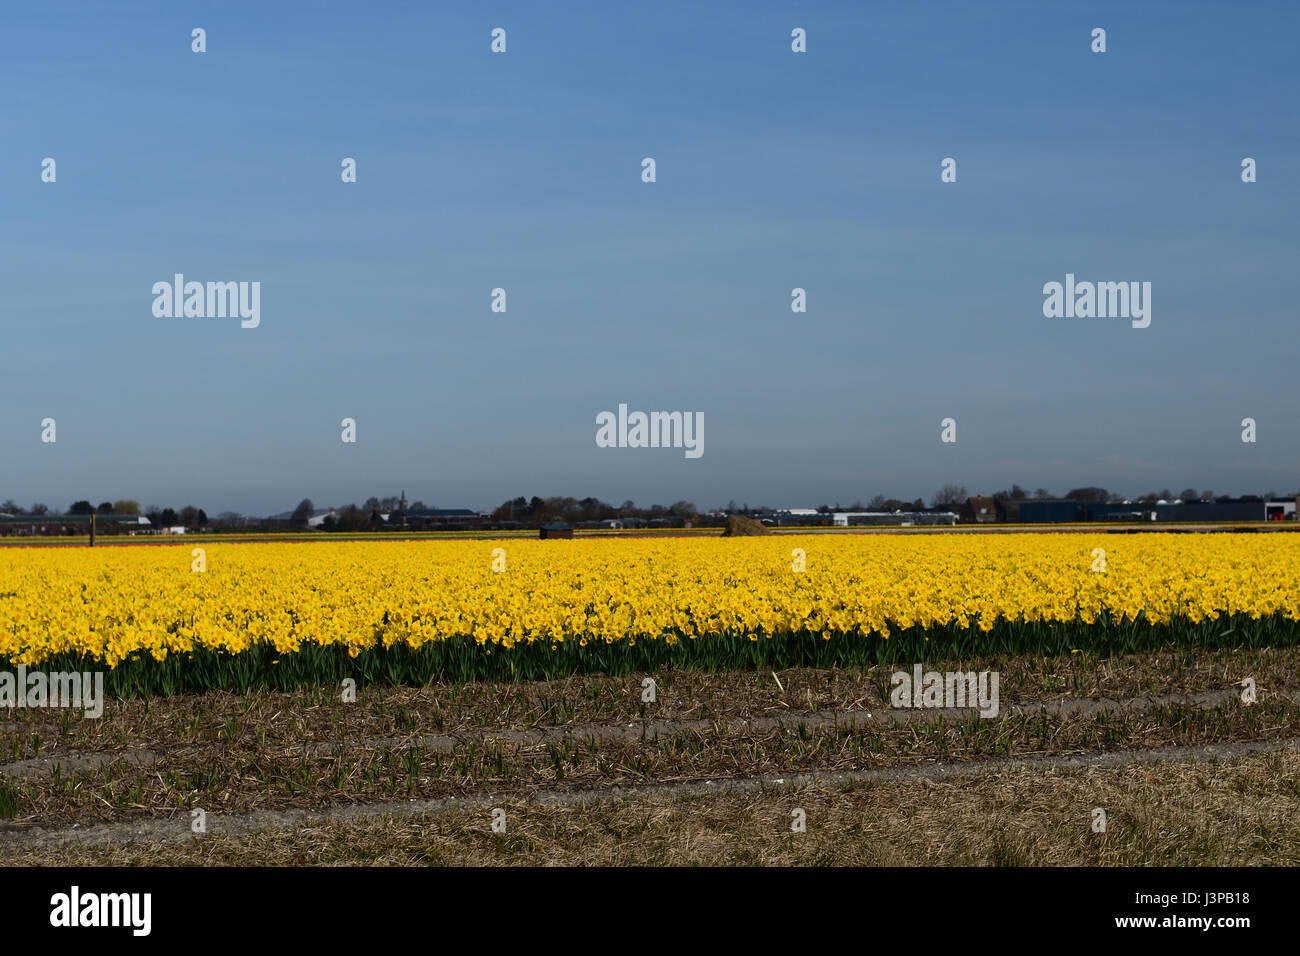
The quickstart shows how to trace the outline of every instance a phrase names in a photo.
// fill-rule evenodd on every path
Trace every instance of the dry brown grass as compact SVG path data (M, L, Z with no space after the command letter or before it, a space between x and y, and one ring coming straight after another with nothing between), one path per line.
M680 797L657 795L574 805L540 805L524 800L504 800L506 833L492 833L487 806L405 819L388 817L270 829L244 836L203 836L176 845L146 842L82 848L18 850L4 858L6 864L137 865L821 865L844 866L949 865L1022 865L1191 866L1300 864L1300 754L1293 749L1208 763L1183 763L1051 773L1030 769L1003 770L975 780L923 781L768 789L762 793ZM1106 833L1093 833L1091 812L1097 806L1108 812ZM791 832L793 809L806 811L806 833Z
M675 671L657 674L658 700L642 704L640 677L577 676L553 682L363 689L357 703L344 705L333 688L249 695L214 694L111 703L98 722L50 710L10 710L0 732L0 852L59 858L39 834L103 826L114 840L149 845L158 832L187 833L189 809L270 825L307 859L333 852L327 838L315 851L292 834L351 832L362 842L388 826L401 833L410 822L363 820L397 801L479 800L490 794L516 810L534 805L538 795L595 794L599 804L620 788L809 773L816 782L807 792L831 821L849 794L826 788L827 775L962 763L988 772L970 784L875 781L850 788L860 800L893 786L937 796L969 787L989 807L1003 779L1056 778L1055 770L999 768L997 760L1094 756L1150 748L1300 739L1300 655L1284 650L1155 653L1111 659L1025 657L926 663L927 668L1000 671L1002 713L992 720L955 712L889 710L889 667L860 671L794 670L772 673ZM684 786L672 795L642 795L624 802L649 814L636 860L654 863L675 826L707 846L719 827L688 824L676 807L715 807L737 821L770 798L732 794L704 800ZM1054 850L1022 845L1014 828L1004 832L985 823L987 833L1003 833L996 848L968 833L969 862L1012 862L1026 855L1051 863ZM906 845L822 847L811 826L804 842L788 850L802 861L875 859ZM558 805L537 818L537 846L518 850L525 858L553 862L561 852L589 852L546 828L568 818ZM726 832L740 858L766 861L772 846L752 844L735 822ZM1142 834L1142 802L1156 793L1137 788L1128 807L1131 833ZM958 860L937 823L922 840L947 861ZM1236 686L1246 676L1256 679L1259 701L1243 707ZM335 815L351 807L357 817L301 824L303 811ZM214 835L204 842L234 855L242 837ZM1189 844L1216 860L1226 851L1197 835ZM1156 863L1149 839L1124 850ZM1174 787L1182 777L1165 767L1157 775ZM1258 754L1239 766L1248 769L1267 764ZM170 849L168 855L219 851ZM606 831L622 832L608 816ZM668 830L646 829L658 819Z
M155 751L174 745L253 745L272 748L409 734L447 734L484 729L509 730L659 720L742 720L800 711L820 712L865 709L887 705L891 666L866 670L791 669L776 673L668 671L652 675L658 684L658 700L652 706L641 703L641 674L615 678L595 675L532 683L435 684L428 687L364 687L356 704L342 705L337 688L302 689L291 693L219 693L109 702L101 719L89 720L69 711L0 709L0 762L92 752ZM1254 677L1263 695L1276 688L1300 688L1300 655L1293 649L1178 651L1110 658L1019 656L926 661L926 667L938 670L999 670L1003 708L1034 701L1179 695L1232 688L1246 676Z

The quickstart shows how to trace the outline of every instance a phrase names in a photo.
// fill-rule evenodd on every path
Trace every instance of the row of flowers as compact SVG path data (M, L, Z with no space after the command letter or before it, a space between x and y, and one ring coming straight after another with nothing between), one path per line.
M353 655L379 644L419 645L467 634L486 646L572 641L705 640L714 635L772 636L797 631L870 639L916 626L991 629L998 622L1132 621L1213 620L1224 615L1300 617L1300 534L1172 535L998 534L994 535L860 536L817 535L730 539L617 539L562 541L443 541L211 544L198 564L187 546L97 549L0 549L0 658L30 665L63 653L86 654L111 666L142 652L157 659L202 648L239 652L259 643L288 654L309 643L345 645Z

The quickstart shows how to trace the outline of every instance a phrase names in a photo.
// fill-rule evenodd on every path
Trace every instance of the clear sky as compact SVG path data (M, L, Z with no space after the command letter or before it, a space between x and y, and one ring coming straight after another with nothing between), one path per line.
M1152 3L275 3L9 3L0 17L0 497L61 507L83 497L263 514L405 491L432 506L490 508L515 495L808 506L886 496L927 497L949 481L976 492L1099 485L1127 494L1189 486L1233 494L1300 491L1300 394L1297 337L1300 3ZM237 319L155 317L151 287L178 272L189 280L261 282L261 325L244 330ZM703 413L705 452L596 447L596 415L618 407ZM1151 323L1044 317L1044 283L1081 280L1152 282ZM342 158L357 159L357 183L340 182ZM942 158L957 159L957 183L940 182ZM507 30L507 53L490 52L492 28ZM1258 182L1241 182L1242 158L1257 160ZM340 441L342 418L357 420L356 444ZM192 28L207 30L207 53L191 52ZM807 53L791 52L792 28L807 30ZM792 288L807 290L807 313L791 312ZM1107 53L1091 52L1093 27L1106 28ZM957 420L957 442L939 441L943 418ZM489 311L494 287L507 290L507 312ZM656 159L657 183L641 182L642 158ZM1244 417L1257 420L1257 443L1240 441ZM57 182L41 182L43 158L56 159ZM40 441L45 417L57 420L57 442Z

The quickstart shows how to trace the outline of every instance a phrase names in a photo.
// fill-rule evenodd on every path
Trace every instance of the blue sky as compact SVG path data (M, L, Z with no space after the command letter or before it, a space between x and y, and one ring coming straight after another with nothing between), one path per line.
M1190 485L1229 494L1300 491L1297 302L1297 4L1116 3L514 4L224 2L10 5L0 17L0 312L6 359L0 381L0 497L64 507L80 497L261 513L397 493L441 507L489 508L519 494L799 506L931 493L949 481L986 494L1014 483L1056 491L1094 483L1128 494ZM1070 273L1096 281L1151 281L1153 322L1044 318L1042 285ZM618 407L704 413L705 455L689 461L680 450L597 448L595 415ZM237 319L155 318L151 286L180 272L193 281L261 281L261 326L242 330ZM939 182L941 158L957 159L958 182ZM791 28L807 29L808 53L790 52ZM342 157L357 159L358 183L340 182ZM507 53L488 51L493 27L507 29ZM939 442L942 418L957 419L957 443ZM357 444L339 441L343 417L357 419ZM191 28L207 29L207 53L190 52ZM791 313L791 288L807 289L808 312ZM492 288L507 289L508 312L489 311ZM1258 183L1240 182L1244 156L1257 159ZM1242 418L1257 419L1258 443L1240 441ZM1107 53L1090 52L1092 28L1107 29ZM644 156L656 158L658 182L640 182ZM57 420L57 443L39 441L44 417ZM57 160L57 183L40 182L45 156Z

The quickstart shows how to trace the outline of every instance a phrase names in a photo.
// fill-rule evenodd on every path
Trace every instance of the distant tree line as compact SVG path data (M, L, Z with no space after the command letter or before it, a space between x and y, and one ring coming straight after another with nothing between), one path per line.
M490 514L493 522L515 522L529 524L562 523L574 524L625 518L639 518L646 521L663 518L695 519L700 515L694 503L682 500L665 506L657 504L642 508L629 499L617 506L592 497L577 499L570 497L525 498L521 496L503 503Z
M1084 502L1103 502L1124 499L1142 503L1151 503L1161 500L1191 502L1195 501L1210 502L1230 496L1217 496L1212 489L1199 490L1189 487L1177 493L1168 488L1143 494L1132 498L1095 486L1070 489L1063 499ZM1040 487L1031 495L1018 485L1013 484L1011 489L997 492L990 497L999 500L1052 499L1052 493ZM967 498L966 489L948 485L936 495L936 503L957 503ZM1269 490L1260 497L1274 499L1279 497L1277 491Z
M0 514L25 517L41 518L46 521L65 516L84 516L89 515L142 517L142 508L136 500L103 501L97 505L86 499L75 501L63 512L38 502L25 509L10 499L0 503ZM152 505L143 510L143 514L154 528L181 526L191 529L207 527L210 523L208 516L203 509L188 505L178 510Z
M576 525L623 519L638 519L643 522L708 525L722 523L724 515L760 515L777 510L768 506L730 501L710 514L702 514L693 502L681 500L665 505L638 506L628 499L617 506L594 497L519 497L507 501L474 523L477 527L532 526L553 523ZM109 515L147 517L153 529L182 526L189 530L226 531L291 527L305 529L317 511L311 499L303 498L286 521L245 515L225 510L211 520L204 510L189 504L179 510L151 505L142 509L136 500L103 501L96 506L89 500L74 501L64 513L39 502L25 508L10 499L0 503L0 515L38 518L47 523L63 515ZM864 503L860 498L849 504L824 504L815 509L827 522L832 511L904 511L955 510L971 497L966 487L946 484L932 495L928 510L924 498L905 500L877 494ZM352 532L395 527L383 517L397 511L402 501L396 496L371 496L361 505L349 504L331 509L319 526L323 531ZM1131 500L1150 504L1158 500L1215 501L1214 491L1187 488L1175 495L1170 489L1149 492ZM1104 502L1123 497L1097 485L1070 489L1063 498L1081 502ZM1031 492L1016 484L987 496L1000 501L1053 498L1045 487ZM420 500L408 504L408 511L432 510ZM1262 497L1270 499L1278 497L1275 491L1267 491Z

